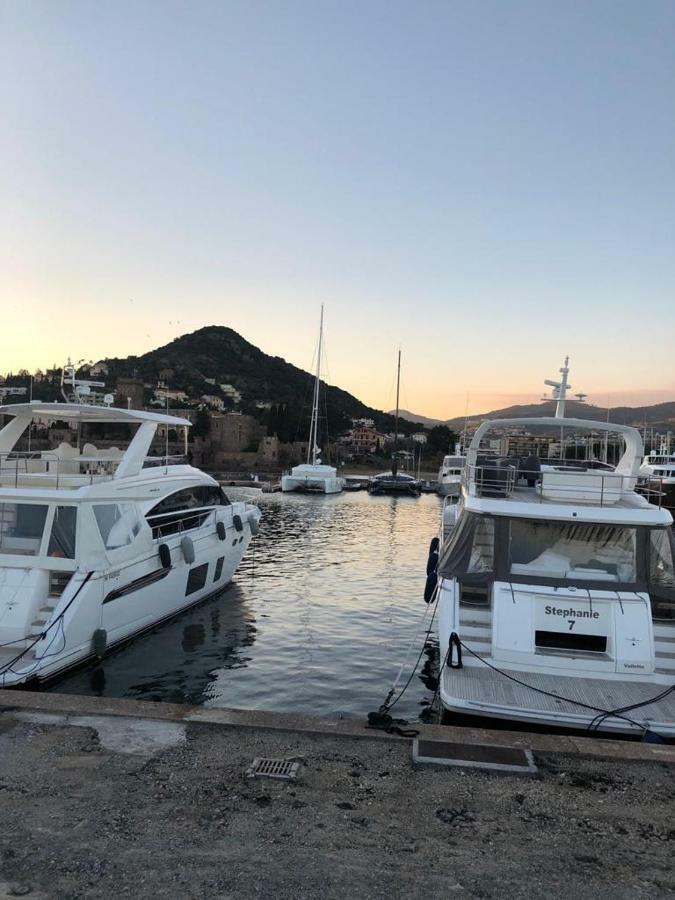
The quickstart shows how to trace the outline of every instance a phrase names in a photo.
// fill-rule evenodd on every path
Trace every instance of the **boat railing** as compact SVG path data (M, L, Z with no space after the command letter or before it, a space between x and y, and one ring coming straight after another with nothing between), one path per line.
M104 449L94 456L76 454L65 456L56 451L13 451L0 453L0 486L7 487L32 486L53 487L57 489L64 487L78 487L103 481L112 480L124 454L120 451L107 453ZM158 467L181 464L187 462L185 455L171 455L167 456L149 456L144 459L143 468Z
M659 476L627 476L618 471L601 468L582 468L578 460L567 466L564 459L552 464L530 468L519 466L515 460L499 460L465 466L461 483L467 495L475 497L498 498L511 497L524 487L529 487L541 502L547 501L570 502L582 502L603 507L614 505L628 494L637 493L646 498L649 503L661 507L664 495L663 482Z
M211 513L223 508L222 504L213 505L168 511L169 512L147 515L146 519L152 530L153 539L160 539L169 535L191 530L204 524Z

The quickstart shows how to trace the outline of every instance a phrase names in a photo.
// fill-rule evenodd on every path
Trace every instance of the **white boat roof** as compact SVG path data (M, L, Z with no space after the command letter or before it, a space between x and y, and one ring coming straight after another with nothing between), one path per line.
M133 423L152 422L156 424L164 424L176 427L188 427L192 424L190 420L165 414L133 409L126 409L86 404L55 402L32 401L28 403L9 404L0 407L0 414L21 417L28 417L39 416L54 419L78 420L84 422L122 422Z

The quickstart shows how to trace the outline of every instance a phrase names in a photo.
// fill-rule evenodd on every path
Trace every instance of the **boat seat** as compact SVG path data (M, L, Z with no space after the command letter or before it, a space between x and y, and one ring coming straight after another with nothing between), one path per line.
M78 474L80 466L78 459L80 454L78 448L64 442L63 441L51 455L57 459L51 459L50 469L57 470L61 474Z

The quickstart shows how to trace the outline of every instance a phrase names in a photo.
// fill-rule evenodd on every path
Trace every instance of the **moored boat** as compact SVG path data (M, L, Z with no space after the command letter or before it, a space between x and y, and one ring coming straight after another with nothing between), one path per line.
M342 492L346 480L338 476L336 468L323 464L321 460L319 403L321 380L320 376L323 339L323 306L321 306L320 326L317 353L317 360L309 438L306 463L292 467L291 473L281 476L281 491L286 492L321 494L330 494Z
M459 502L444 511L441 551L434 577L441 664L439 694L444 711L540 725L675 737L675 583L672 515L662 507L658 479L644 478L640 494L636 490L643 448L639 432L625 425L550 417L486 421L478 428L468 449ZM481 450L490 432L508 433L516 427L560 437L561 429L613 433L623 439L625 451L615 467L587 461L485 456Z
M45 403L33 402L0 407L0 414L13 417L0 432L0 685L7 687L35 680L45 681L114 647L226 587L258 527L260 513L256 506L241 502L231 503L215 479L177 457L148 455L158 428L184 430L186 446L189 421L170 415L82 403ZM77 425L77 444L62 443L51 451L21 452L15 448L35 417L43 422L66 421ZM98 449L92 441L80 447L80 430L89 423L133 426L136 430L126 449Z

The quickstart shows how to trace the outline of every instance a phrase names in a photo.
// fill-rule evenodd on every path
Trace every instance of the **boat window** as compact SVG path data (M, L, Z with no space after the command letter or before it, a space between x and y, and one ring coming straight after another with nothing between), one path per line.
M219 581L222 575L223 566L224 562L224 557L219 557L217 560L215 569L214 578L214 582Z
M190 570L188 576L185 594L189 595L203 588L206 583L208 568L208 564L202 564Z
M675 575L672 540L668 530L664 529L652 529L650 533L650 574L649 578L650 584L671 588L675 588Z
M491 576L494 570L495 525L492 517L465 512L460 517L448 540L443 546L438 566L438 573L445 577L455 577L461 580L468 579L473 582L483 582Z
M675 540L669 528L650 530L649 555L649 591L652 609L652 615L655 620L668 620L672 622L675 617Z
M199 527L205 522L209 514L208 507L230 505L230 501L222 489L216 485L199 485L172 493L153 507L146 515L153 529L153 537L165 536L174 533ZM200 510L195 512L191 510Z
M76 521L77 509L73 506L56 506L47 553L49 557L75 559Z
M470 558L467 570L469 574L474 574L491 572L494 567L494 519L479 516L476 524Z
M511 574L515 576L587 581L593 580L632 583L636 582L636 530L631 527L589 523L559 523L540 520L512 519L510 523L509 553Z
M27 556L36 556L39 552L49 506L45 505L2 502L0 506L0 554L13 554Z
M95 516L102 539L106 549L114 549L129 545L139 533L141 526L136 508L131 504L95 504L93 508Z

